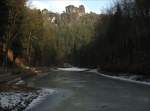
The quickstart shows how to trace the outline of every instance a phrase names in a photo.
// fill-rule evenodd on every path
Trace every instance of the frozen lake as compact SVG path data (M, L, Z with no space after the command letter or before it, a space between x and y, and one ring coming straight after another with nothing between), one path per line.
M29 110L30 111L150 111L150 86L141 84L127 82L127 81L116 80L98 75L96 73L92 72L88 72L81 70L77 70L68 71L69 69L64 70L60 69L61 70L54 71L50 71L48 75L43 76L35 78L33 78L27 81L28 85L38 87L45 88L49 88L53 89L57 91L57 93L51 95L46 98L40 103Z

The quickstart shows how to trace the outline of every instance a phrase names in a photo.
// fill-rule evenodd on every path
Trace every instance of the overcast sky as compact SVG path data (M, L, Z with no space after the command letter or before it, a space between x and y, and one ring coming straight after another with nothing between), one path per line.
M61 13L61 12L65 11L65 7L69 5L73 5L77 6L81 5L81 4L85 6L86 12L90 12L91 11L97 13L101 13L101 11L111 6L114 0L28 0L28 3L27 4L31 6L29 7L41 9L45 9L45 8L49 10L50 11Z

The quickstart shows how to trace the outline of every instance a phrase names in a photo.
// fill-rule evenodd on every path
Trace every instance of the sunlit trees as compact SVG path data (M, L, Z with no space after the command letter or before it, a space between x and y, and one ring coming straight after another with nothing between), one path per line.
M24 50L24 57L25 57L28 64L32 63L33 61L33 57L35 52L37 55L36 56L37 58L40 57L41 53L40 51L41 51L39 40L40 42L42 38L43 23L42 14L40 10L33 9L33 10L27 8L26 11L26 17L25 17L23 22L24 22L21 28L22 32L22 42ZM40 53L37 54L37 52L38 52ZM40 58L39 59L40 61Z
M47 10L46 9L42 11L35 9L31 9L25 6L25 1L23 0L12 0L8 1L3 1L2 4L3 7L0 7L4 10L1 13L5 15L0 19L5 23L1 23L2 27L1 29L1 33L4 32L1 36L1 42L3 36L3 42L1 46L1 50L6 49L6 54L8 49L10 50L9 55L11 55L11 61L13 61L14 62L16 57L21 56L25 59L26 63L32 65L48 65L62 63L66 61L72 61L73 57L72 56L74 52L79 50L81 47L85 46L90 43L90 41L94 38L92 38L95 33L94 28L95 23L98 16L97 15L93 13L87 14L81 17L75 17L78 15L66 14L65 16L55 13L54 13L56 21L52 22L52 17L51 19L50 13L52 13ZM2 48L4 42L5 42L5 48ZM5 55L6 63L8 57ZM76 18L75 20L73 19Z
M55 53L56 42L55 29L54 31L55 26L56 25L52 24L49 18L48 13L43 13L42 11L35 9L29 9L27 8L26 18L24 20L24 25L22 26L23 34L22 42L24 49L24 55L28 64L33 65L49 65L53 63L54 63L56 55Z
M76 64L78 60L79 56L81 56L84 54L80 52L80 50L81 48L86 46L91 43L92 40L93 42L94 37L93 39L95 32L95 27L94 29L97 19L99 18L97 14L91 13L90 14L86 14L83 16L82 16L76 20L68 22L68 21L69 20L61 22L64 23L60 25L59 28L61 40L63 38L64 43L63 43L65 47L64 46L65 54L67 54L67 58L69 58L68 61L73 63L71 64ZM66 25L65 23L66 22Z

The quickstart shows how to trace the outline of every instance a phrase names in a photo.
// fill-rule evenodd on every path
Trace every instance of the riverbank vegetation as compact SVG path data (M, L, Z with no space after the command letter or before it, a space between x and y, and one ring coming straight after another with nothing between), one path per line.
M51 20L49 14L52 13L47 10L30 9L26 4L26 0L4 0L0 2L0 15L1 13L0 22L0 65L2 66L9 67L30 65L31 66L56 66L61 65L66 62L77 66L84 67L99 67L99 69L112 72L129 72L136 73L149 74L150 70L150 47L149 42L150 30L150 5L149 0L121 0L117 2L114 2L114 4L111 8L106 10L103 14L96 14L91 12L80 17L76 17L76 15L70 14L72 15L54 13L56 19Z

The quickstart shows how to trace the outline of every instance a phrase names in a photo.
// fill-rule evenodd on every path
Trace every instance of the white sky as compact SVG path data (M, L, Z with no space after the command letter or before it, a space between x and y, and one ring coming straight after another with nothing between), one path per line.
M61 13L64 11L65 11L65 7L69 5L73 5L78 7L80 5L84 5L86 10L86 12L88 12L92 11L98 13L100 13L102 9L103 10L105 8L109 7L113 0L30 0L27 2L28 6L30 6L32 8L45 9L45 8L49 10L50 11Z

